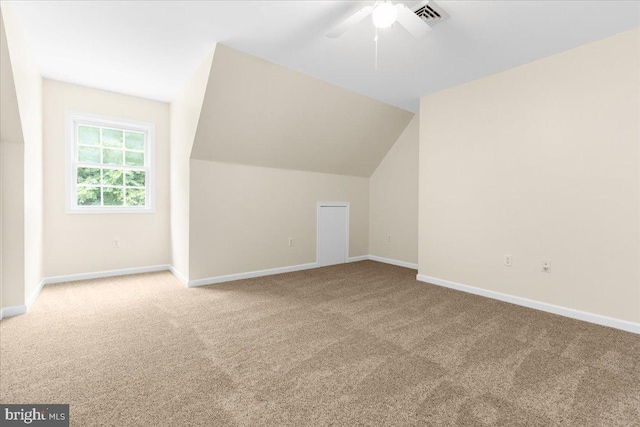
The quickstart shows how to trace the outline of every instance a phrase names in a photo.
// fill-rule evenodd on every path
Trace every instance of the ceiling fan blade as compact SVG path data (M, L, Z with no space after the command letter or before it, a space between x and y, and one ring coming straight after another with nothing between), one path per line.
M327 37L332 38L336 38L338 37L361 21L372 13L373 7L371 6L366 6L361 9L341 23L339 24L326 34Z
M425 22L406 6L400 3L396 5L398 13L397 14L397 21L412 35L417 38L423 38L427 36L431 30L431 27Z

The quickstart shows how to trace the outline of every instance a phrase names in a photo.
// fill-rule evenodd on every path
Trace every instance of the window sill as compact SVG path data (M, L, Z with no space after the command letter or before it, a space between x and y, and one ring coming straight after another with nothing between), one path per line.
M110 208L101 207L97 208L68 208L65 213L74 215L78 214L82 215L83 214L151 214L155 213L155 208L120 208L116 207Z

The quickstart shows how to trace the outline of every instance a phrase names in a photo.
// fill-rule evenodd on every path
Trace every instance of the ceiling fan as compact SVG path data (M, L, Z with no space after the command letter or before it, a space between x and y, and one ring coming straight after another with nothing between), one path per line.
M416 38L423 38L427 36L431 30L431 26L417 15L403 3L393 3L388 0L377 0L373 5L364 7L359 10L326 34L330 38L337 38L371 14L375 28L387 28L397 22Z

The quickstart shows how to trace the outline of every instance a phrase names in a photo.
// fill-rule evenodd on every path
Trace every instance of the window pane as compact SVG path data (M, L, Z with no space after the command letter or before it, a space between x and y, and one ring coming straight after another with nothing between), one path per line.
M100 206L101 202L100 187L93 187L77 186L77 204L80 206Z
M121 188L103 188L104 206L123 206L123 198L124 190Z
M145 197L145 189L135 189L127 188L127 206L145 206L146 202Z
M122 165L123 159L123 150L103 149L103 164L109 164Z
M88 126L78 126L78 140L79 144L88 145L94 145L96 146L100 144L100 129L96 127Z
M79 167L77 170L77 184L100 184L100 168L91 168Z
M84 147L80 146L78 149L78 161L83 162L100 163L100 149L91 147Z
M123 179L124 171L122 170L103 169L103 184L106 185L123 186Z
M125 132L125 146L127 149L142 150L144 149L144 134L136 132Z
M103 146L107 147L111 147L122 148L123 136L123 131L119 130L110 129L106 129L102 128L102 142Z
M144 166L144 153L135 152L131 152L127 151L126 154L126 165L133 166Z
M146 175L145 171L126 171L126 185L133 187L145 187L145 175Z

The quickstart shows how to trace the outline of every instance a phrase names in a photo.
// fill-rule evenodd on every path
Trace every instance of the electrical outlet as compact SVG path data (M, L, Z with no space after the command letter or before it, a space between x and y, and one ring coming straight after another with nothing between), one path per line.
M288 241L288 245L291 246L295 245L294 244L294 239L290 237Z
M113 242L112 243L114 248L118 248L120 247L120 243L119 239L113 239Z
M511 267L512 265L512 256L510 255L504 255L504 265L508 267Z
M390 233L387 237L387 242L391 242L392 238L391 234Z
M550 261L543 261L542 264L542 272L549 273L550 273Z

